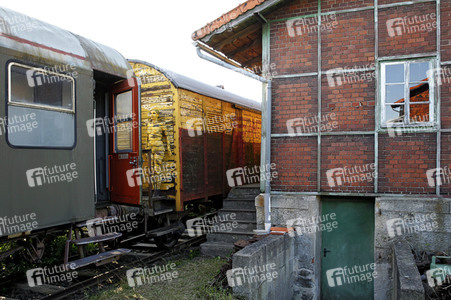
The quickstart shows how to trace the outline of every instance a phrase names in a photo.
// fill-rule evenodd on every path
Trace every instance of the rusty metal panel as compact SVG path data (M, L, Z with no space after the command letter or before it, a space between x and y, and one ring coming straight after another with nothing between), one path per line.
M222 194L223 190L223 177L226 175L223 171L222 156L223 158L223 149L222 145L223 139L222 140L223 133L208 133L207 136L207 149L208 173L208 182L207 191L209 195L217 195Z
M205 194L205 179L206 181L204 170L205 166L204 163L204 136L196 136L194 137L190 136L187 129L180 129L182 141L181 148L183 161L181 162L183 170L182 178L183 186L182 196L184 201L187 201L195 199L204 198Z

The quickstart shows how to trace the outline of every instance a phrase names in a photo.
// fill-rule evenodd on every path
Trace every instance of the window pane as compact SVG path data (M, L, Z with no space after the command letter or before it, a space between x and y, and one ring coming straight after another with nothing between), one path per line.
M8 124L7 128L8 136L8 140L12 146L35 147L73 147L75 140L75 130L74 125L75 123L74 114L62 112L24 107L19 107L11 105L8 108Z
M429 84L430 83L426 82L425 83L409 84L410 102L428 102L429 100Z
M428 78L427 73L429 69L429 62L420 62L418 63L411 63L410 66L410 77L409 82L415 82L422 81Z
M404 120L404 105L402 104L400 105L386 105L385 118L386 122L389 123L402 123Z
M10 76L11 90L11 97L10 101L22 103L34 103L34 89L28 85L27 79L25 75L25 69L17 67L18 66L13 66L11 72Z
M123 120L130 119L132 116L132 91L127 91L116 96L116 116L117 120Z
M64 75L48 72L42 69L38 69L28 68L12 64L10 77L11 83L11 97L10 101L20 103L34 105L41 105L73 110L73 79Z
M398 84L396 85L387 85L386 88L386 103L404 103L404 85L402 84Z
M404 64L396 64L392 65L386 65L386 82L389 83L402 83L405 81L404 78Z
M7 125L8 140L11 145L21 147L37 147L60 148L68 148L74 146L75 142L75 119L73 103L74 99L74 79L68 76L47 71L43 69L26 66L11 62L8 77L10 89L7 112L8 116ZM57 111L54 109L63 109L67 111Z
M117 151L121 151L132 150L132 122L118 122L117 125L116 138L117 136Z
M116 151L132 151L132 132L133 128L132 119L132 91L128 91L123 93L116 95L116 121L115 119L116 127Z
M410 122L412 123L425 122L429 122L429 104L413 104L415 105L410 105Z

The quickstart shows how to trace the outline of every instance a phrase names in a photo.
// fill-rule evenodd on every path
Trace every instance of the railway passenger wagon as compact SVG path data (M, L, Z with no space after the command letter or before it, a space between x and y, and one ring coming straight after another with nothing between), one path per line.
M133 66L136 76L141 79L142 148L145 153L143 157L144 195L148 195L148 188L151 184L156 191L166 199L175 199L177 211L182 211L187 201L201 199L219 195L225 195L230 189L226 176L227 170L239 167L259 165L260 158L261 115L260 104L226 91L220 87L211 86L170 71L162 69L145 62L133 60L129 62ZM158 137L165 144L161 162L157 162L153 153L153 172L147 172L150 168L147 150L158 149L153 145L159 141L152 133L155 127L164 129Z
M230 94L218 88L200 84L180 75L171 77L165 72L146 63L132 62L133 68L125 58L115 50L59 28L0 7L0 60L1 70L0 91L4 98L4 104L0 106L0 153L3 161L0 170L0 241L14 240L28 247L36 260L42 257L46 239L52 234L67 232L66 263L70 245L78 245L81 258L74 263L76 267L99 261L100 257L84 257L84 247L87 243L98 242L103 253L103 242L116 239L123 234L116 232L104 232L106 220L113 222L125 222L132 213L139 221L140 238L152 237L159 245L170 246L174 243L186 201L224 194L227 190L223 172L228 168L258 163L260 120L258 104ZM220 117L211 121L221 123L227 115L234 124L225 128L216 126L206 127L212 116ZM127 251L119 249L104 252L101 259L115 257ZM91 238L83 237L84 228L90 229ZM142 85L135 75L135 70L142 79Z

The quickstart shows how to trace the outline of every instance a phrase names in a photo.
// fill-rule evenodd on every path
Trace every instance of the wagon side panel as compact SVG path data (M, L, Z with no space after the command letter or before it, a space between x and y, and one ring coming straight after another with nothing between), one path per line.
M71 113L72 106L67 105L69 112L62 113L31 106L20 106L8 103L10 86L17 86L27 81L19 81L8 70L13 62L25 66L17 68L25 70L32 66L42 68L55 65L61 57L43 49L40 57L0 47L0 62L4 75L0 85L0 94L5 95L3 105L0 105L0 115L2 119L0 141L0 151L5 167L0 169L0 202L2 209L1 217L21 223L8 226L0 226L0 236L13 236L17 233L48 228L92 218L95 212L93 139L89 136L86 123L93 118L93 93L92 74L85 62L76 58L66 58L58 64L72 66L76 71L73 91L75 107ZM20 140L15 140L14 135L18 136L22 134L31 136ZM62 138L50 139L49 133ZM24 86L22 91L31 90L31 86ZM16 124L12 121L17 117ZM4 121L9 119L9 125ZM28 145L18 145L23 143Z
M200 95L183 89L179 89L180 115L181 126L179 132L181 139L180 145L181 161L181 201L184 202L196 199L204 198L206 194L206 178L205 174L207 163L205 160L205 151L207 137L204 133L204 122L203 103L204 97Z
M231 128L229 120L230 116L223 111L223 107L224 101L211 98L207 98L204 103L207 141L207 168L208 180L207 191L209 196L220 195L224 193L223 185L225 173L224 168L225 168L224 161L224 136L226 133Z

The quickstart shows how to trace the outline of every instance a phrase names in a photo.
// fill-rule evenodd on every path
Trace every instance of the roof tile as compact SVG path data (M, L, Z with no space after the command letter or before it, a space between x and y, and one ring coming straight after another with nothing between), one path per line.
M223 14L223 15L212 22L209 23L205 26L198 30L192 34L192 39L195 41L201 39L206 36L237 18L242 15L248 11L265 2L267 0L248 0L238 6L227 13Z

